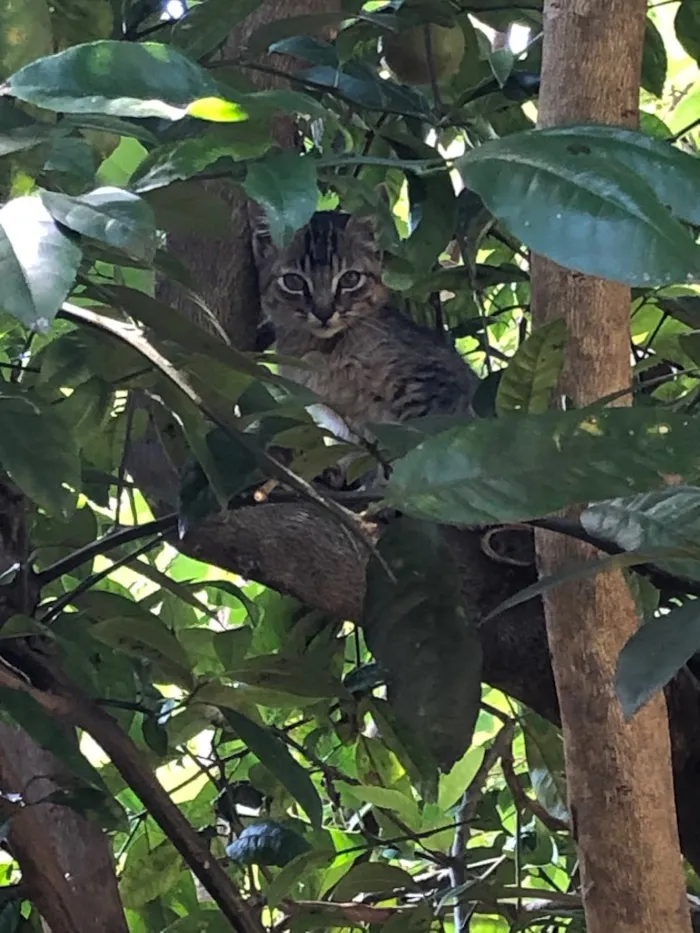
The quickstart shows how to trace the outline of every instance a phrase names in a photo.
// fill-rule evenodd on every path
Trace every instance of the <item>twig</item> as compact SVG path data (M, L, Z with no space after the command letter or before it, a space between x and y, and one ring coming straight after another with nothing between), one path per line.
M177 529L177 513L173 512L151 522L119 529L104 536L78 549L66 557L50 565L36 575L36 580L39 586L43 587L63 575L68 574L93 558L149 535L160 534L164 535Z
M73 603L78 597L115 571L153 548L163 540L163 535L161 534L131 553L114 562L101 571L89 575L71 590L51 603L39 621L46 626L59 615L65 607Z
M510 790L517 807L530 813L535 816L552 832L569 831L570 827L568 823L559 819L551 814L536 800L528 796L516 774L514 768L512 749L510 746L501 758L501 764L505 780Z
M514 733L515 723L509 719L501 729L485 754L480 766L463 796L455 818L455 834L451 848L450 884L455 888L461 888L467 882L465 861L468 827L473 819L482 794L483 786L491 769L499 759L509 752ZM470 916L460 895L455 898L454 913L454 921L455 933L467 930Z

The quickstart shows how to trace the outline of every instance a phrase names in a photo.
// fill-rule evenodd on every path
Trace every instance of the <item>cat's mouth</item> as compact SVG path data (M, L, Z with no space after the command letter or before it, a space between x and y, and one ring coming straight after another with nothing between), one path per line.
M309 328L314 336L323 339L331 338L341 331L344 325L339 315L335 313L328 319L324 321L315 316L308 316L307 323Z

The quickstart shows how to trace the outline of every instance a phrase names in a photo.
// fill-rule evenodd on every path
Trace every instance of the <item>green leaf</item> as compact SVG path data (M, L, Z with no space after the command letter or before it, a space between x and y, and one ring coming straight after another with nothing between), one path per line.
M0 464L30 499L51 514L69 517L75 508L77 495L81 487L81 471L77 448L68 426L56 412L44 411L27 397L8 397L3 389L0 393Z
M700 581L700 488L689 486L671 486L671 487L629 498L620 498L591 505L581 513L580 521L586 531L616 544L626 551L675 549L687 552L687 557L663 559L662 553L653 562L668 573Z
M132 845L129 849L120 882L120 893L123 904L128 909L137 910L160 896L168 894L176 882L183 869L183 859L169 840L164 840L154 847L149 846L148 839L144 836L139 839L137 845Z
M212 52L227 39L234 26L258 8L260 0L208 0L187 10L184 16L178 19L173 26L170 42L179 48L192 59L200 59Z
M102 113L126 117L157 117L177 120L184 116L188 105L201 98L218 96L217 84L206 72L175 49L163 44L102 40L76 46L33 62L12 75L7 81L6 92L20 100L61 113Z
M317 207L319 195L314 161L309 157L289 151L271 153L262 160L249 166L243 186L248 196L264 208L271 236L274 242L281 246L287 245L296 231L303 227L310 219Z
M304 696L319 697L340 697L347 698L345 691L337 677L329 670L322 669L319 664L319 659L311 652L306 656L292 658L279 655L260 655L238 662L234 667L227 669L227 676L233 681Z
M677 38L684 49L696 62L700 62L700 9L697 0L682 0L676 14L674 25Z
M551 127L540 131L546 139L566 140L573 136L573 145L590 144L602 157L626 167L646 182L653 190L657 198L676 217L695 225L700 225L700 205L687 202L700 183L700 166L695 158L663 139L653 138L633 130L603 125L587 124L573 127Z
M386 492L387 503L416 516L454 524L485 524L525 520L546 515L570 505L605 500L660 488L664 473L677 475L691 483L699 476L700 422L692 417L674 414L664 415L660 410L611 408L598 412L555 412L538 415L509 415L498 419L473 422L427 438L397 462Z
M226 848L227 856L244 865L257 864L283 867L301 854L309 849L309 843L301 836L281 823L271 820L267 820L254 823L245 827L236 840Z
M687 195L689 176L695 178L692 190L697 190L700 165L689 156L682 160L682 171L652 185L651 177L660 164L677 166L682 157L668 144L624 129L568 127L522 132L482 145L458 160L466 185L480 195L492 213L530 248L560 264L584 273L633 285L654 286L700 279L700 251L682 225L674 219L660 201L661 191L673 193L673 204L687 214L689 206L680 200Z
M336 784L337 790L362 803L368 803L377 808L394 812L405 822L409 825L414 824L419 816L415 801L408 794L396 789L365 785L350 784L339 780Z
M77 232L121 251L132 258L149 263L154 260L156 249L156 234L154 216L151 207L135 194L113 187L102 187L77 197L49 191L40 191L40 197L45 207L56 221Z
M285 866L275 877L267 887L264 892L267 903L270 907L278 906L292 891L295 886L314 871L320 868L327 867L333 863L336 853L332 850L311 850L297 856L289 862Z
M388 673L388 700L396 715L432 754L443 771L449 770L468 748L478 713L480 698L481 649L478 636L461 604L458 573L449 548L438 527L403 518L394 522L380 539L378 549L395 574L396 582L392 582L374 557L369 561L362 624L367 644L377 661Z
M104 782L99 773L81 752L76 735L73 729L58 724L56 720L47 714L34 698L20 691L0 688L0 710L8 715L31 736L39 746L52 754L76 777L82 782L102 792L107 791Z
M656 692L664 687L700 647L700 601L691 599L667 613L645 621L622 649L618 661L615 678L615 689L626 719L630 719Z
M283 742L271 733L237 711L229 708L220 708L229 725L251 751L281 783L304 810L314 827L320 827L322 818L322 805L317 791L303 767L292 757Z
M60 230L38 197L27 196L12 199L0 209L0 265L3 271L2 309L11 314L27 327L40 331L46 331L74 283L81 256L79 247Z
M272 142L267 133L257 133L251 128L247 128L245 134L241 134L237 126L213 130L196 137L173 142L157 148L141 163L132 177L130 184L139 193L191 178L204 171L219 160L236 162L261 156L270 148Z
M412 218L416 224L410 236L402 245L402 253L418 274L431 269L453 236L456 222L456 199L450 175L444 174L421 178L409 174L408 179Z
M139 616L133 615L116 618L107 618L97 622L91 629L91 634L100 641L107 645L138 657L147 657L162 667L165 672L174 677L177 683L187 687L191 687L191 663L180 643L156 615L141 610Z
M515 411L521 411L537 414L547 410L562 368L567 329L564 319L559 318L534 331L519 347L501 377L496 396L496 410L499 415Z
M396 889L403 890L416 890L416 884L410 874L405 870L393 865L381 862L365 862L354 865L337 884L332 894L332 899L336 901L352 901L359 893L368 895L373 893L388 892Z
M563 821L568 821L566 782L563 742L559 728L528 709L521 718L528 767L532 788L538 800L552 816Z
M441 811L446 812L457 802L471 783L480 768L484 758L484 747L474 746L468 750L449 772L441 776L439 782L438 806Z
M645 24L645 29L642 64L642 87L650 93L658 97L662 97L667 73L667 56L663 38L652 19L647 16Z
M31 148L38 145L56 140L70 131L68 127L43 123L31 118L9 99L0 99L0 157Z

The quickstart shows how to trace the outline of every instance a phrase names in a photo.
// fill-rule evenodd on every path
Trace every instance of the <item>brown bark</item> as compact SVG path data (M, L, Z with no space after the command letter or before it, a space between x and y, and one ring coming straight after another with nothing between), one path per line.
M667 712L663 695L658 695L628 723L624 722L612 683L619 650L638 627L637 615L631 594L621 573L610 573L582 582L566 584L548 592L543 602L564 734L570 808L578 843L588 933L678 931L691 929L675 819ZM588 121L627 126L636 125L646 2L642 0L546 0L544 11L544 41L539 116L541 126ZM630 293L626 287L580 275L536 256L533 261L533 311L536 325L565 314L569 336L561 390L580 406L630 385L629 336ZM592 557L590 547L569 539L544 533L537 534L538 565L547 575L571 562Z
M39 747L22 729L0 723L0 793L20 794L24 802L33 805L13 808L2 816L10 819L9 845L21 868L23 889L53 933L126 933L127 928L117 887L108 839L98 827L67 807L37 803L58 786L49 777L61 775L62 768L53 756ZM17 563L27 567L28 543L26 537L25 505L23 497L5 480L0 486L0 572ZM0 602L0 625L16 612L31 614L36 604L37 590L33 580L21 571L13 584L2 587Z
M0 724L0 745L2 752L0 779L4 793L20 793L28 806L13 810L10 827L9 844L22 869L22 882L28 896L44 918L52 933L128 933L122 908L108 841L98 826L89 822L68 807L39 802L59 787L46 776L27 784L30 778L57 773L57 759L38 747L21 729Z

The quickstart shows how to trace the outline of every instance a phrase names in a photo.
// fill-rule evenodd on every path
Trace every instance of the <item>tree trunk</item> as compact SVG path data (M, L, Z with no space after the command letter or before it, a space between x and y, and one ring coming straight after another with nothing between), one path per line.
M578 845L588 933L653 933L691 929L675 817L667 713L663 694L659 694L626 724L612 686L618 652L638 627L635 604L622 574L612 573L558 587L545 595L545 616L564 735L571 816ZM646 0L546 0L539 118L541 126L579 122L598 122L626 126L636 126ZM568 347L561 389L579 407L631 385L629 338L630 293L626 287L569 271L535 256L532 279L534 322L539 325L564 313L568 327ZM540 572L549 575L566 564L592 557L590 547L570 539L544 533L536 535Z

